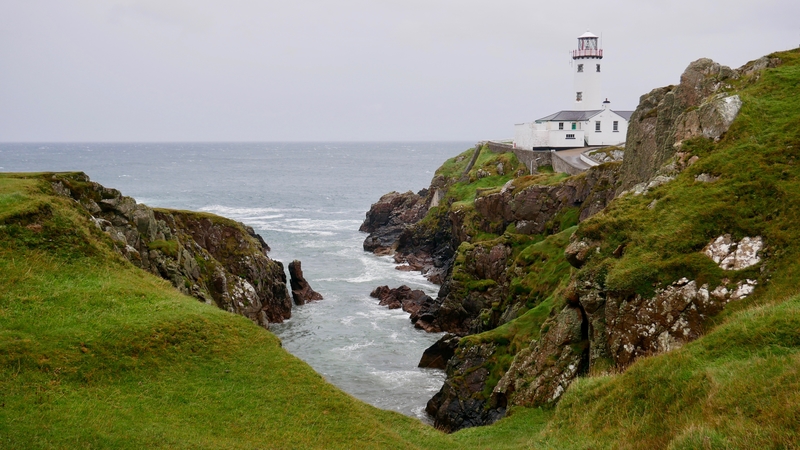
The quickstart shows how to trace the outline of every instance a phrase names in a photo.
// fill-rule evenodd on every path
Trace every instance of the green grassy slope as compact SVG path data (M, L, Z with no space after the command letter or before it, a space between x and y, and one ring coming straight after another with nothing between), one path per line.
M0 448L626 448L797 448L800 441L800 254L800 230L796 227L800 201L800 51L777 54L785 63L764 73L758 82L742 81L739 92L745 104L735 124L720 142L693 141L683 148L701 159L673 181L642 197L629 197L577 228L579 234L609 239L597 261L606 260L610 280L620 289L648 290L652 283L670 279L678 266L687 267L696 279L721 277L716 268L690 256L717 234L722 223L735 237L765 235L770 256L767 279L748 300L731 304L703 338L669 353L639 360L622 373L590 376L576 381L553 410L517 408L497 424L446 435L402 415L375 409L337 390L299 360L286 353L272 334L246 320L177 293L169 284L131 266L114 253L107 238L69 200L54 195L44 175L0 175ZM527 324L513 322L492 332L514 345L519 329L535 337ZM700 172L721 177L716 183L693 183ZM624 257L612 260L611 252L622 242L628 243ZM522 315L530 323L540 323L537 317ZM492 339L489 334L469 339Z
M797 448L800 444L800 300L798 284L800 277L800 229L797 225L800 206L800 50L778 53L783 65L763 73L759 79L739 79L732 91L740 95L744 105L732 127L718 143L700 138L683 144L683 151L700 159L671 182L642 196L617 199L605 212L578 226L577 235L603 240L600 251L582 270L604 272L607 290L649 295L655 287L684 276L715 283L722 279L758 278L763 281L752 297L729 304L710 324L708 334L678 350L639 361L622 374L581 378L571 386L559 404L541 437L542 443L562 448ZM765 272L754 269L726 273L699 253L709 241L724 232L738 239L744 236L763 236L767 244ZM712 183L695 182L695 176L706 173L720 178ZM623 243L626 251L621 258L612 254Z
M411 436L418 444L425 436L440 434L410 418L370 407L337 390L302 362L282 350L276 337L247 320L179 294L166 282L134 267L112 253L105 237L68 200L48 194L49 185L40 177L0 176L0 424L0 448L152 447L189 448L321 448L352 447L397 448L416 447L402 435Z

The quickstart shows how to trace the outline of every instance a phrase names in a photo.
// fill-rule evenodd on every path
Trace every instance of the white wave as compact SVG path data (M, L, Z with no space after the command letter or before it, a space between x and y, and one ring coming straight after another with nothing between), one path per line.
M269 207L263 208L231 207L215 204L217 205L211 205L200 208L201 211L211 212L223 215L250 216L274 213L280 213L292 211L306 211L302 209L295 209L273 208Z
M272 214L272 215L248 216L239 218L239 220L246 221L250 221L265 220L272 219L281 218L285 217L285 214Z
M345 230L350 231L357 227L362 222L355 220L344 219L338 220L302 218L287 218L284 222L289 226L299 229Z
M267 231L283 233L294 234L305 234L317 236L334 236L336 233L328 231L300 230L283 227L264 224L250 224L255 228L256 228L260 231Z
M429 374L416 370L375 370L370 372L370 374L387 384L393 386L401 384L409 383L413 381L420 381L424 382L428 380Z
M374 345L374 340L368 342L360 343L356 343L346 346L332 349L332 351L340 352L349 354L357 350L364 348L369 347Z

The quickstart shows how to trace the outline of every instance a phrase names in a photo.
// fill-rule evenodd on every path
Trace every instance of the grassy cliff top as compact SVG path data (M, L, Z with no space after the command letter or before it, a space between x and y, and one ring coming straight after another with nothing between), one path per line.
M645 289L682 263L698 276L715 277L715 269L687 257L719 232L708 224L723 224L733 236L764 235L774 256L769 285L727 312L707 335L675 351L641 360L623 372L578 379L554 410L516 408L497 424L446 435L400 414L379 410L356 400L326 382L308 366L282 349L276 337L247 320L177 293L168 283L130 265L115 253L108 239L70 199L55 195L49 181L41 175L0 174L0 447L7 448L598 448L791 448L800 440L800 313L797 215L800 202L800 96L800 51L777 53L784 63L739 90L744 106L736 122L721 142L688 142L686 149L701 159L678 178L644 196L630 197L578 228L580 235L610 240L590 267L603 267L620 289ZM704 172L721 178L715 183L695 183L693 178ZM622 243L628 243L625 257L612 260L612 252ZM495 332L512 342L511 325ZM473 191L456 200L470 201Z

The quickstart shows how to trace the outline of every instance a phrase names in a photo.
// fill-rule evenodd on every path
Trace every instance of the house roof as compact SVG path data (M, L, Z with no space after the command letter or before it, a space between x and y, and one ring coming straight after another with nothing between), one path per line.
M537 122L552 121L584 121L589 119L595 115L601 112L602 110L574 111L566 110L564 111L560 111L537 120Z
M622 117L627 121L630 121L630 117L631 117L634 111L612 111L614 112Z
M565 111L560 111L536 120L536 122L557 121L562 122L572 121L576 122L581 121L587 121L604 110L573 111L575 110L563 110ZM633 111L618 111L612 110L612 111L626 120L629 121Z

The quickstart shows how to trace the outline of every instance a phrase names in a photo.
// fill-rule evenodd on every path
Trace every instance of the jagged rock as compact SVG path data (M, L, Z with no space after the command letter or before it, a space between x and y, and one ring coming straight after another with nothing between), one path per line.
M266 328L270 322L281 322L291 316L291 303L286 285L286 278L282 264L267 257L268 246L251 228L228 219L183 211L155 210L136 202L133 198L122 196L120 192L93 182L84 173L54 175L52 184L60 195L68 195L85 208L98 228L107 234L118 252L131 263L171 282L175 288L204 302L212 302L222 309L245 316Z
M298 260L293 260L288 266L290 277L290 282L293 300L296 305L302 305L308 302L322 300L323 296L312 289L306 279L304 278L301 266L301 262Z
M394 192L383 195L377 203L373 204L367 213L364 221L358 231L371 233L365 240L363 246L364 250L381 254L390 253L394 248L399 236L406 228L422 219L427 211L425 204L426 198L410 191L402 194Z
M754 238L744 237L741 241L737 242L733 241L730 235L724 235L715 239L704 248L703 252L724 270L741 270L758 264L761 260L758 254L763 249L763 239L759 236Z
M488 370L483 366L495 351L495 344L478 344L456 349L457 357L452 357L446 367L447 377L442 388L426 405L426 412L434 419L434 427L447 432L452 432L460 429L492 423L505 415L505 405L491 406L487 407L487 401L473 395L483 390L489 374Z
M656 89L640 97L640 103L630 119L619 192L629 190L635 185L649 180L675 153L681 141L699 136L716 139L727 131L741 108L741 100L737 95L729 96L723 92L730 88L730 81L739 77L740 73L718 64L709 59L703 58L691 63L681 76L680 85Z
M581 310L575 307L567 306L553 319L544 325L549 327L538 342L533 342L529 348L518 353L509 369L493 390L494 401L502 404L534 406L549 404L558 400L575 377L588 369L588 339L585 319Z
M619 165L596 166L581 175L571 178L560 184L548 186L533 185L520 190L515 193L513 188L504 187L500 192L478 197L475 201L475 210L482 216L478 226L480 231L501 234L509 224L515 223L517 232L527 234L537 234L545 231L550 221L565 208L576 207L580 208L579 220L585 220L603 209L615 197L615 187L619 173Z
M436 307L435 300L420 290L413 290L405 285L403 285L397 288L391 289L387 286L379 286L370 293L371 297L380 299L379 304L392 309L402 308L406 312L410 313L410 319L418 328L422 328L428 331L439 331L430 327L427 323L431 318L429 315L431 309Z
M449 361L455 353L461 338L455 335L448 333L424 351L420 361L417 367L425 368L445 369Z

